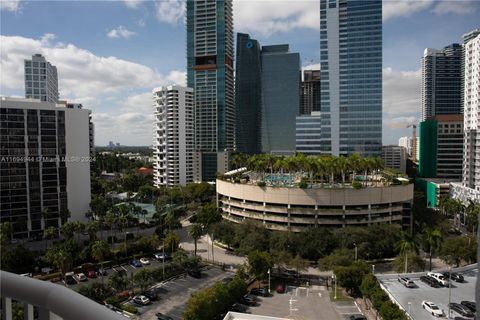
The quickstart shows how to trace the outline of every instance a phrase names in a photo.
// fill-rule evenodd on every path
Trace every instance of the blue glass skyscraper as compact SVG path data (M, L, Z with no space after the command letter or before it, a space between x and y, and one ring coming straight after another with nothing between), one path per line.
M382 0L320 0L320 35L321 81L321 153L337 155L347 155L355 153L380 156L382 144Z
M187 83L188 87L194 88L195 104L195 138L194 181L213 181L218 173L224 173L228 168L228 154L234 147L235 110L234 103L233 56L233 23L232 0L187 0Z

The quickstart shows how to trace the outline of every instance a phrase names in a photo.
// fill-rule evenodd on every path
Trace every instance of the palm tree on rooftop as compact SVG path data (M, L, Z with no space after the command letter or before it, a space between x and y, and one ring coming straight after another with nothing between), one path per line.
M351 154L347 159L349 168L353 171L352 181L355 181L356 173L361 170L360 165L361 158L360 157L358 154Z
M347 159L343 156L342 155L337 158L336 159L336 167L341 174L342 178L342 183L344 186L345 182L345 173L348 167L348 163Z
M321 185L323 187L324 180L324 176L326 171L326 161L324 156L318 156L320 157L316 157L315 162L316 160L316 165L317 173L320 175Z

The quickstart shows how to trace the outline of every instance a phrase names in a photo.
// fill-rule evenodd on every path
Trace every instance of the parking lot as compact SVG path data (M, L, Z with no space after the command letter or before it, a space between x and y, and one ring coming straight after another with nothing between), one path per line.
M353 301L330 302L329 291L323 286L311 286L308 288L302 287L288 286L285 294L279 294L275 292L269 297L260 297L258 306L249 307L248 313L258 315L271 316L283 318L296 319L342 320L351 315L360 313Z
M420 281L419 277L427 273L417 273L413 275L408 275L415 283L415 287L409 288L398 282L397 275L385 275L377 276L381 283L385 288L404 309L414 320L429 320L435 318L423 309L421 304L423 300L431 301L438 305L443 310L445 317L448 313L449 293L449 287L433 288ZM451 297L449 301L459 303L464 300L475 301L475 287L478 273L478 269L472 267L452 271L463 275L465 280L463 283L452 281L451 290ZM452 310L452 317L461 316Z
M137 317L141 319L157 320L155 313L160 312L169 316L176 320L181 319L187 303L192 293L194 293L205 287L209 286L227 277L231 277L234 275L229 272L225 272L217 268L208 268L201 271L201 278L197 279L187 275L182 275L169 281L160 283L154 286L157 289L159 300L152 303L146 306L141 306L128 302L136 307L141 314Z
M131 274L139 270L144 269L152 269L162 267L162 262L156 260L152 258L149 258L150 264L148 265L144 265L138 268L131 265L127 263L120 265L114 266L111 268L105 269L107 275L103 277L103 281L106 282L109 276L113 273L117 271L124 272L127 274L127 279L131 279ZM73 285L69 285L68 287L74 290L78 290L78 287L94 282L102 282L102 276L98 276L95 278L89 278L87 281L78 283ZM171 261L165 261L165 264L167 264Z

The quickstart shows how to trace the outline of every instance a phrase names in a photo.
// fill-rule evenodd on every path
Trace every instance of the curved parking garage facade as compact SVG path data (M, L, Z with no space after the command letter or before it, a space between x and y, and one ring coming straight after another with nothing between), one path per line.
M222 209L222 214L225 219L238 223L248 220L258 221L264 224L266 228L273 230L300 232L310 226L326 227L366 226L377 223L396 223L408 228L411 220L411 208L413 200L413 184L378 187L371 187L359 189L347 188L326 188L310 189L275 187L261 187L251 184L235 183L216 179L217 206Z

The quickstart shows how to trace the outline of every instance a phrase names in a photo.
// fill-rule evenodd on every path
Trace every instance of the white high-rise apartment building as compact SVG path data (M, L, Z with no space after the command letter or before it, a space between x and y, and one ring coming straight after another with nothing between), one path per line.
M464 83L465 87L464 100L464 157L463 180L464 186L473 189L480 194L480 28L464 36L469 40L465 42L465 70Z
M176 85L174 86L160 87L153 89L154 111L155 119L154 130L155 132L154 136L155 140L153 145L154 151L154 184L158 187L162 186L171 187L179 185L184 185L193 182L194 127L194 114L193 89Z
M1 97L0 102L0 171L0 222L11 222L16 238L42 236L47 227L59 228L66 219L67 208L71 215L70 220L77 221L85 220L85 214L90 208L91 193L90 188L90 128L89 124L90 110L79 107L68 106L66 102L56 103L44 102L34 99Z
M404 147L406 150L408 155L411 155L412 147L412 140L410 137L406 136L399 138L398 146Z
M54 103L58 102L59 97L57 68L51 64L40 54L33 55L31 60L24 60L25 76L25 98L31 98L38 99L41 101Z

